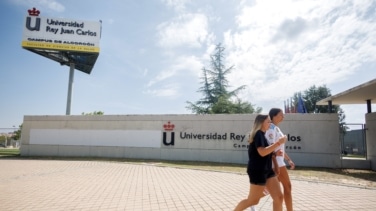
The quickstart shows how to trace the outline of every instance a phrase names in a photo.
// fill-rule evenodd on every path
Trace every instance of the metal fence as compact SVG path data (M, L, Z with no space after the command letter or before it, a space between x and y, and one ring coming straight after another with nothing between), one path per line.
M365 126L364 124L345 124L346 128L347 128L346 132L342 133L341 136L341 145L342 157L367 158L367 147L366 143Z

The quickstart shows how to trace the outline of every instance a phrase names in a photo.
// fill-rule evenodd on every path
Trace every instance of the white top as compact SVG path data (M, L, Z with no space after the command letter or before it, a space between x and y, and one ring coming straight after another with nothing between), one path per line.
M272 123L271 122L270 127L265 133L265 136L267 140L270 145L273 144L279 140L279 138L284 136L284 135L280 129L275 125ZM280 146L275 149L275 152L279 150L282 150L283 153L282 156L276 156L276 159L279 167L283 166L287 166L286 165L284 161L285 145L286 144L281 144Z

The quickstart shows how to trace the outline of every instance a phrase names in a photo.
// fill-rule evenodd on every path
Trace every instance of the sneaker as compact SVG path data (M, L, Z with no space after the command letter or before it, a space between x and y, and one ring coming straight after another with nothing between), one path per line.
M252 211L257 211L255 206L251 206L250 209Z

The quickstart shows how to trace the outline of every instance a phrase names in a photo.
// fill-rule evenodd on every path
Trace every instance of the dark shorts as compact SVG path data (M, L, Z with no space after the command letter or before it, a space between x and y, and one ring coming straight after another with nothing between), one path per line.
M261 170L251 170L247 171L250 181L251 184L260 185L265 185L267 180L268 179L275 176L275 174L273 170L265 170L267 171Z

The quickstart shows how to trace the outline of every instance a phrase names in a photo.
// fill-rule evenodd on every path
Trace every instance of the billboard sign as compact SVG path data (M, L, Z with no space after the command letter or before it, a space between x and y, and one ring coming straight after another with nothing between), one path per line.
M33 10L29 10L29 16L26 16L24 26L22 44L22 48L33 49L47 49L61 51L73 51L78 52L99 53L99 43L101 32L101 21L82 21L58 18L39 17L39 11L33 8Z

